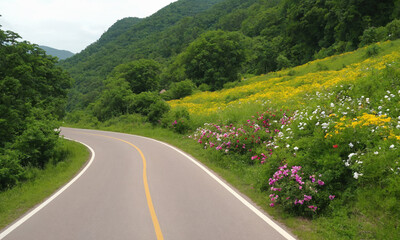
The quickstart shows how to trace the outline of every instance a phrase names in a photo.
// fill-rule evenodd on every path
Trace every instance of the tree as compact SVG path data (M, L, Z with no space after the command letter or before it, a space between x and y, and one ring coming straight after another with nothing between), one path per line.
M239 80L239 73L245 58L243 42L244 35L236 32L225 32L221 30L217 31L210 31L204 34L189 45L189 46L182 55L178 58L184 66L187 77L192 80L198 85L205 83L211 86L212 90L221 89L226 82L235 81Z
M105 90L101 93L100 97L92 106L92 112L100 121L104 121L113 117L125 114L131 113L131 108L130 106L134 96L130 88L129 83L125 79L121 78L116 78L110 77L105 82Z
M122 78L126 80L130 84L130 88L132 92L137 94L142 92L153 91L157 90L159 85L160 79L161 68L160 64L153 60L143 59L138 60L119 65L115 67L113 71L110 75L112 77Z

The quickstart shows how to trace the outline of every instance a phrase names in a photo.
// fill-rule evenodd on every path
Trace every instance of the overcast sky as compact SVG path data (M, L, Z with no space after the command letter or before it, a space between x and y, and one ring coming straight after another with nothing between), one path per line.
M76 53L84 49L85 47L94 42L114 23L118 20L127 17L139 17L141 18L149 16L176 0L0 0L0 23L2 30L10 30L19 34L23 39L36 44L43 45Z

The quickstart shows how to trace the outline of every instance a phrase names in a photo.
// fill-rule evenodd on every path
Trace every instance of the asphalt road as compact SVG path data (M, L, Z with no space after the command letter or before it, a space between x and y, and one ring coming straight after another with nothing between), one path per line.
M194 240L198 239L211 240L221 240L294 239L283 228L272 221L253 204L196 161L164 143L141 137L126 134L87 130L63 128L62 133L65 137L85 143L93 149L95 156L85 170L72 183L42 206L9 228L0 233L0 238L9 239L59 240L66 239L143 239Z

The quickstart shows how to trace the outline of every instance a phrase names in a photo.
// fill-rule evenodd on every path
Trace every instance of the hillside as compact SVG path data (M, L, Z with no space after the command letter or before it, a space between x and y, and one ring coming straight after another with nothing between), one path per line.
M61 63L62 67L70 72L71 76L75 79L75 89L80 93L87 94L86 100L78 99L85 102L79 104L85 106L90 102L92 102L101 90L102 82L116 65L133 60L143 58L160 58L158 51L161 47L162 40L159 39L166 36L165 31L184 19L189 19L201 12L205 11L217 3L224 0L182 0L170 4L156 13L144 19L130 18L123 19L114 24L109 30L102 35L100 39L75 56ZM197 37L198 33L190 38L191 39ZM168 34L168 37L175 36Z
M312 60L352 50L377 41L397 38L396 34L381 29L400 16L400 6L397 1L344 1L340 0L330 1L304 1L300 3L296 0L204 0L200 1L188 0L181 0L173 3L149 17L144 19L130 18L120 20L115 24L97 41L75 56L61 63L62 67L68 70L75 81L75 88L70 94L68 110L83 109L98 98L104 86L103 81L117 65L144 58L157 60L162 66L160 90L169 87L170 83L192 78L179 56L185 53L188 46L210 30L219 30L238 33L243 40L239 43L247 55L240 63L240 74L260 74L302 64ZM398 23L394 23L387 29L397 29Z
M61 50L45 46L43 46L39 45L40 48L46 51L46 54L49 55L56 57L60 60L63 60L73 56L75 54L71 52L66 50Z

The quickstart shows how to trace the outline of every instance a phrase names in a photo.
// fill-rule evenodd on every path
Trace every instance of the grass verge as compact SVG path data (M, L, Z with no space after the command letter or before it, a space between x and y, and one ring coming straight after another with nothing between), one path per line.
M89 151L81 144L75 142L62 139L64 146L68 153L65 160L56 164L57 165L48 164L44 170L34 170L35 178L22 183L11 189L1 192L0 193L0 229L2 229L14 221L30 209L44 200L69 181L82 167L89 158Z

